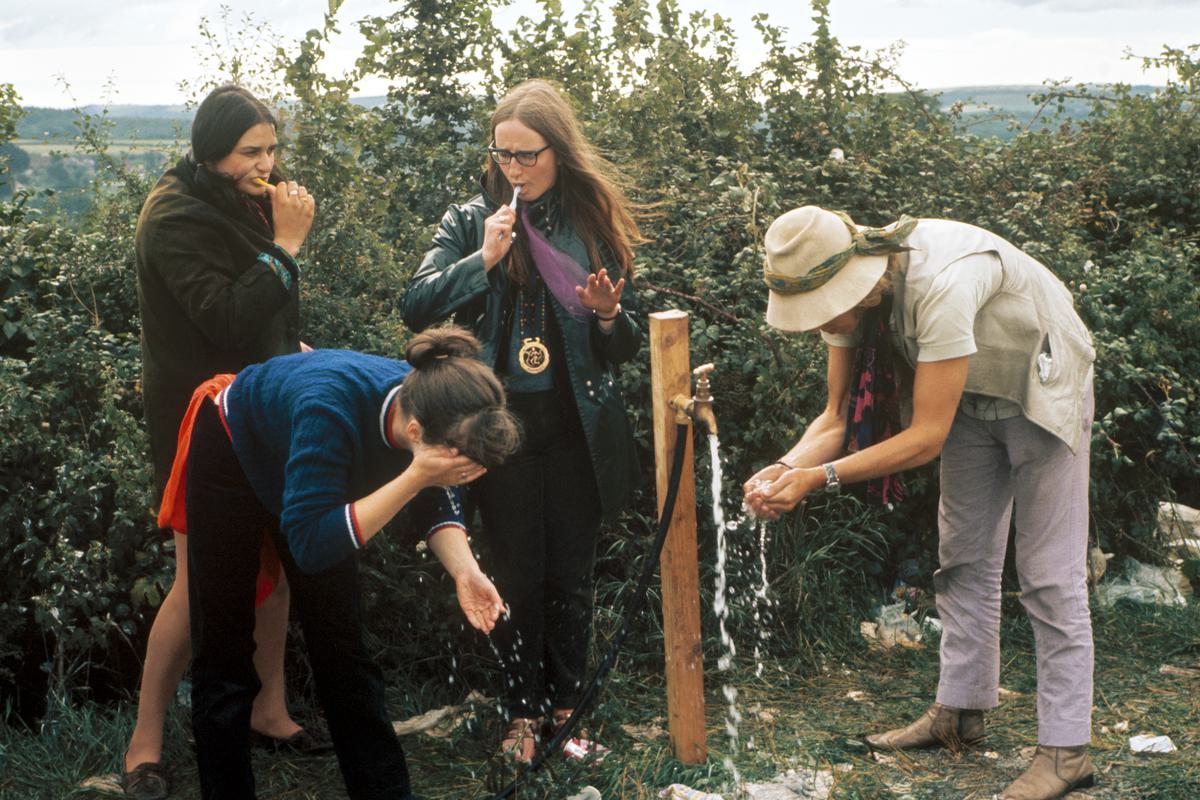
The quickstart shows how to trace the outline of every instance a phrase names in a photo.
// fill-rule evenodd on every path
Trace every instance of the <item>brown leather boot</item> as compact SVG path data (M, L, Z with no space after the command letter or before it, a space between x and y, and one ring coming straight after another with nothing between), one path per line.
M1066 747L1051 747L1039 745L1029 767L1001 793L998 800L1050 800L1061 797L1074 789L1090 787L1094 781L1094 767L1088 755L1086 746Z
M908 726L865 737L864 741L870 748L879 750L894 749L900 750L939 747L944 747L954 752L958 752L981 741L985 734L982 710L959 709L934 703L922 716Z

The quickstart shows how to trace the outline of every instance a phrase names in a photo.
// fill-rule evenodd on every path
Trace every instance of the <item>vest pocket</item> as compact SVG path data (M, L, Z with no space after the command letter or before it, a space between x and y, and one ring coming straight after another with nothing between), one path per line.
M1035 361L1037 376L1040 383L1044 385L1050 382L1055 373L1055 363L1050 338L1050 334L1046 333L1043 338L1040 350Z

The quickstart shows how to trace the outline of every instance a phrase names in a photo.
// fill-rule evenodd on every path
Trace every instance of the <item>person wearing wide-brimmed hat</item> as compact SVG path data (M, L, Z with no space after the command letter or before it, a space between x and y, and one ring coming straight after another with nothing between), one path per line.
M944 626L936 703L914 723L866 738L872 748L964 747L984 738L983 710L998 705L1001 576L1011 520L1016 526L1015 553L1024 606L1033 624L1037 652L1039 744L1031 766L1000 795L1008 800L1052 798L1093 782L1093 767L1087 753L1091 726L1093 648L1086 588L1089 444L1093 412L1091 336L1075 311L1069 291L1046 267L1002 238L972 225L948 220L905 218L883 229L860 228L846 215L807 205L781 215L765 234L768 324L785 331L820 331L828 347L828 403L789 452L745 482L746 503L768 519L791 510L810 493L865 481L867 494L887 504L899 495L895 474L940 457L939 568L934 575L937 607Z

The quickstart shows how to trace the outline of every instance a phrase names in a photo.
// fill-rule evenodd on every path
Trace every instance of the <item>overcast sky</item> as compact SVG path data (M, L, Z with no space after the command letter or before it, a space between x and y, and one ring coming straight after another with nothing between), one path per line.
M1200 42L1200 0L831 0L832 30L845 43L877 48L902 39L907 45L899 70L904 79L926 88L989 84L1037 84L1049 79L1097 82L1162 83L1164 75L1142 72L1139 63L1123 58L1128 49L1138 55L1157 55L1164 45L1179 47ZM182 103L181 80L203 78L194 50L200 17L220 20L220 5L232 7L234 22L248 11L288 41L321 24L327 0L96 0L0 0L0 83L13 82L25 105L63 107L101 101L107 81L117 89L111 103ZM677 0L685 11L701 9L730 18L741 33L742 59L747 68L758 62L761 50L750 20L754 13L766 12L774 24L787 28L793 44L809 38L812 29L811 10L803 0ZM343 35L329 51L329 65L340 70L351 63L362 46L354 22L368 15L389 13L393 6L383 0L346 0L339 14ZM518 16L538 13L535 0L516 0L495 14L501 30L509 28ZM383 94L386 84L367 82L360 87L360 94ZM59 74L72 86L69 96L58 82ZM578 0L562 0L568 10L578 9Z

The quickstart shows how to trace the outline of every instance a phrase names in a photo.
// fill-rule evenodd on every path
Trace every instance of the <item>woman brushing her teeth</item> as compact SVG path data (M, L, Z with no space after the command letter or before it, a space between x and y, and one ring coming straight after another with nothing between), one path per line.
M621 511L636 484L637 458L615 369L636 355L643 336L632 286L632 247L642 241L614 171L583 136L573 111L561 92L547 81L530 80L509 91L494 111L481 194L448 209L402 301L405 324L418 331L452 316L484 343L481 358L503 378L511 411L522 421L526 435L518 452L469 488L480 506L490 558L487 564L512 613L493 633L501 656L510 725L501 745L505 753L520 762L532 759L542 718L550 731L567 723L582 692L592 617L594 555L600 520ZM568 754L600 755L604 750L581 736L567 743Z
M275 165L276 123L271 111L244 88L228 85L215 89L198 107L191 131L191 151L163 175L143 205L135 237L143 364L143 396L155 481L154 499L159 527L174 534L177 566L174 584L160 607L151 630L140 688L137 721L122 766L126 796L157 799L168 795L168 771L162 760L163 728L167 708L190 657L185 517L168 483L182 421L194 388L216 373L232 373L269 358L306 349L299 340L299 266L296 259L314 219L315 201L303 186L283 179ZM257 742L271 749L311 753L329 749L326 737L303 730L289 715L285 701L283 663L289 599L288 588L275 559L275 586L260 585L255 663L262 686L254 702L251 723Z

